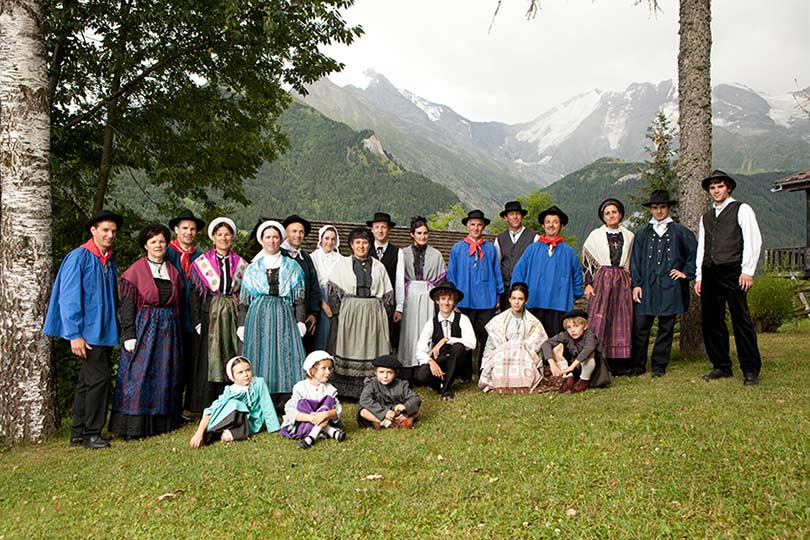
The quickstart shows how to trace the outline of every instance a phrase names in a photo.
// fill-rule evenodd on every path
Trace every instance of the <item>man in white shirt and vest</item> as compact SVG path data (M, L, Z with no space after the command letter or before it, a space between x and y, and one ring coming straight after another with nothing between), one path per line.
M695 292L701 297L702 315L702 326L705 348L714 369L703 377L708 380L732 377L732 365L729 353L729 336L725 322L725 309L728 304L740 366L743 372L745 385L757 385L761 366L761 359L756 336L747 303L747 293L752 285L762 243L761 235L754 212L749 205L735 200L731 195L736 187L736 181L723 171L716 170L702 181L702 186L712 199L712 206L702 217L699 229L696 268Z

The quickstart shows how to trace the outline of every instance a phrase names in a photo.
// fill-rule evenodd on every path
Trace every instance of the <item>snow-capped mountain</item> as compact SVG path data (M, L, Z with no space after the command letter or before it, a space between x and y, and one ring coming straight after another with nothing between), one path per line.
M368 84L363 88L353 86L339 87L326 80L313 84L305 100L326 115L349 124L356 129L369 128L376 130L384 145L410 168L446 184L458 193L471 196L476 203L503 201L510 192L521 194L526 183L542 187L604 156L639 162L646 158L646 130L660 109L677 127L678 101L676 85L670 80L657 83L634 83L621 91L589 90L552 108L528 122L512 125L496 122L474 122L456 113L450 106L433 102L404 89L397 89L381 74L368 72ZM773 170L793 170L810 167L810 116L798 106L798 94L768 96L739 84L720 84L713 89L714 166L745 173ZM437 177L435 170L443 158L425 153L426 145L454 154L456 161L477 167L475 172L447 167Z

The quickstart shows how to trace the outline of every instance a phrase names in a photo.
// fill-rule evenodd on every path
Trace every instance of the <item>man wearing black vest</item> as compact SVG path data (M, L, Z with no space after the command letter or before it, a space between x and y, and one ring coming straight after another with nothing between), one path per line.
M511 276L513 268L526 248L539 239L539 235L523 226L523 220L528 211L522 208L520 201L510 201L505 204L504 210L500 212L500 217L507 222L508 230L497 235L494 244L497 252L504 284L504 293L500 294L499 307L501 311L509 309L509 290L511 283Z
M753 284L753 278L760 253L762 241L755 214L749 205L735 200L730 196L736 186L736 181L723 171L716 170L702 181L702 188L708 192L713 204L701 219L698 238L695 291L701 299L702 313L702 326L705 348L714 369L703 377L708 380L732 377L732 365L729 353L729 336L725 322L725 309L728 304L740 366L743 372L745 385L756 385L761 367L761 358L747 303L747 292Z
M302 246L303 240L311 232L311 224L303 218L295 214L286 218L283 223L286 230L286 238L281 247L281 252L296 261L301 267L304 272L306 316L305 323L307 327L307 331L303 338L303 344L306 352L308 353L314 350L314 338L317 322L321 309L321 291L315 266L309 254Z
M366 222L371 229L374 239L374 245L371 250L371 256L379 260L384 266L394 289L395 297L395 310L389 321L389 333L392 351L396 350L399 340L399 324L402 318L404 295L404 264L400 249L389 241L389 233L397 224L391 220L390 214L382 212L375 212L373 219Z

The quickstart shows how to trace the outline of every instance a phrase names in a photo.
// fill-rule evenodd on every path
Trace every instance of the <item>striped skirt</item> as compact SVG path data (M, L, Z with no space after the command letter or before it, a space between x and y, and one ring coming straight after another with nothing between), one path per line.
M303 376L304 349L295 318L292 305L280 297L269 295L257 296L251 303L246 316L243 355L250 360L254 375L264 377L270 393L290 393L294 384Z
M362 390L364 377L373 375L372 361L379 356L390 354L390 345L388 325L388 318L381 299L376 297L365 298L348 296L343 299L340 309L335 347L334 375L331 381L338 390L340 396L358 399Z
M617 267L601 266L595 274L593 284L595 295L588 301L588 328L595 333L599 340L600 349L606 358L630 358L631 354L633 311L631 291L631 276L623 267Z

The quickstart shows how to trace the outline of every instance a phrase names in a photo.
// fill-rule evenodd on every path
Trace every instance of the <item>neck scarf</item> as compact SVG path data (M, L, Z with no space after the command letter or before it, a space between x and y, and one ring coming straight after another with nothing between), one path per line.
M190 255L194 253L195 248L192 244L187 251L183 249L178 239L176 238L169 243L170 247L180 254L180 259L181 267L186 278L190 277L191 263Z
M469 246L469 255L472 256L476 253L479 260L483 255L483 251L481 247L486 240L482 237L477 240L478 241L473 240L469 235L463 239Z
M298 259L300 254L301 248L293 248L286 240L282 243L281 247L287 251L291 259Z
M92 238L91 238L86 242L82 246L100 259L102 265L105 266L110 259L112 255L112 251L111 249L106 252L106 254L102 254Z
M545 235L540 235L537 241L543 243L548 244L553 247L560 243L565 243L564 239L559 235L552 237L548 237Z

